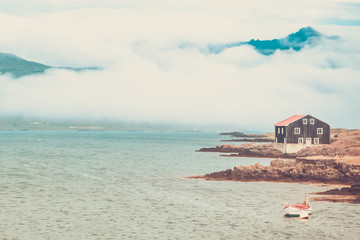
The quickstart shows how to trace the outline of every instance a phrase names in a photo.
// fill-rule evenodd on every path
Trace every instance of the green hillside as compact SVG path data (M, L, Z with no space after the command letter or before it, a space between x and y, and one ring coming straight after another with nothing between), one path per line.
M0 53L0 72L1 74L5 74L9 73L13 75L15 78L27 75L39 73L43 73L46 69L48 69L52 67L46 65L31 61L28 61L17 56L12 54L6 53Z
M74 71L97 70L101 69L97 67L76 68L68 67L54 67L46 65L31 61L28 61L15 55L8 53L0 53L0 74L11 74L14 78L18 78L24 76L34 74L44 73L44 71L51 68L60 69L64 69Z

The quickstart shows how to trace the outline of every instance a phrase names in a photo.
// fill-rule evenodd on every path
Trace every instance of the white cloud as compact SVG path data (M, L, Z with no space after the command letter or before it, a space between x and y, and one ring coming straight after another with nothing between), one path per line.
M247 2L231 1L227 4L202 1L181 1L176 6L162 1L140 2L96 1L45 1L37 0L36 4L44 6L44 10L30 14L25 8L21 15L0 14L0 22L4 23L0 29L0 51L13 53L24 58L55 66L71 66L75 67L100 66L105 70L78 73L65 70L50 70L44 75L34 75L14 80L6 76L0 76L0 110L6 114L24 114L48 117L86 117L205 124L229 124L249 128L272 129L272 124L294 114L313 114L336 126L356 128L360 112L356 105L360 100L358 93L360 89L360 53L358 27L350 27L315 25L319 18L339 17L345 10L337 10L337 2L320 1L316 3L308 1L283 5L282 1L268 2ZM328 35L341 35L339 41L327 40L318 46L295 53L278 52L271 56L263 56L248 46L232 48L217 55L204 55L195 49L179 49L177 45L186 42L202 45L209 43L225 43L235 41L247 41L252 38L269 39L284 37L288 34L309 25Z

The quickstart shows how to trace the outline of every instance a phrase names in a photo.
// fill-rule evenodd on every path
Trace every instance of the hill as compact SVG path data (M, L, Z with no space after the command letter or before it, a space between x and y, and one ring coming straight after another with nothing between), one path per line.
M253 47L258 52L264 55L269 55L273 54L277 50L290 50L299 51L306 46L314 46L318 44L320 39L324 38L333 39L338 39L335 36L331 37L327 37L317 31L313 28L309 26L309 27L302 28L298 31L290 34L284 38L278 39L266 40L252 39L247 42L236 42L224 44L209 44L207 49L203 50L207 53L212 53L217 54L229 48L245 45L249 45Z
M46 65L31 61L28 61L17 56L12 54L6 53L0 53L0 73L3 74L7 74L7 73L11 74L15 77L20 77L26 75L39 73L43 73L43 72L51 67Z
M92 70L97 70L100 68L94 67L81 68L63 67L54 67L39 63L33 61L29 61L10 53L0 53L0 73L3 74L11 74L14 78L18 78L23 76L35 74L39 74L43 73L48 69L54 68L59 69L66 69L75 71Z

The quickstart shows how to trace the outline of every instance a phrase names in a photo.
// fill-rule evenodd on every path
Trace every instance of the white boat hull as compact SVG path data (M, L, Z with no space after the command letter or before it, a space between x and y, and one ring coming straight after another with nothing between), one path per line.
M301 208L296 208L292 206L289 206L284 209L285 215L285 216L292 217L299 217L302 210L304 213L311 214L312 209L311 207L309 208L299 209Z
M309 215L306 211L302 210L300 212L300 219L309 219Z

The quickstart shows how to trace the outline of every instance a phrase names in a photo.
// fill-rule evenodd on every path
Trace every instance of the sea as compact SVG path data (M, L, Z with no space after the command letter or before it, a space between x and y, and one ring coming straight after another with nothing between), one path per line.
M344 203L320 202L309 201L314 211L308 220L284 217L282 204L286 201L294 204L303 200L304 194L327 190L330 187L288 183L214 181L185 178L232 168L238 165L248 165L256 163L268 165L272 159L222 157L217 153L196 152L199 148L219 145L224 137L212 132L119 132L57 131L2 131L0 135L0 240L23 239L27 240L50 239L227 239L360 239L360 205Z

